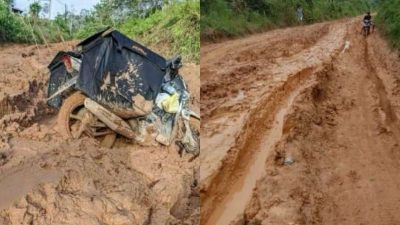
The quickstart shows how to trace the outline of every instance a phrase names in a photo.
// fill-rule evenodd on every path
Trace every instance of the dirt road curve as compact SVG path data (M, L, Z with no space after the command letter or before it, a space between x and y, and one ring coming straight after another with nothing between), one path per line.
M202 46L201 59L201 110L202 114L201 190L202 211L201 225L240 225L244 224L293 225L313 224L326 225L391 225L400 224L400 112L400 61L397 54L391 52L377 32L365 39L360 33L360 17L307 26L278 30L217 44Z
M48 76L46 67L59 50L68 50L74 42L64 44L53 44L48 47L40 46L8 45L0 46L0 225L61 225L65 224L88 225L112 225L187 224L198 224L200 210L198 180L199 158L189 162L190 155L179 156L177 146L165 147L150 142L148 146L141 146L120 138L113 149L102 148L91 138L83 138L79 140L64 140L57 131L56 120L56 112L45 105ZM191 102L195 110L199 111L199 65L186 64L181 72L187 81L193 97Z

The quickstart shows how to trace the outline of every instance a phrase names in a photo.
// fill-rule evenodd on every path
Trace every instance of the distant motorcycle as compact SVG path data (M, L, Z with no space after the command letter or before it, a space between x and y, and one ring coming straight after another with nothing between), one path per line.
M370 33L372 27L372 32L374 28L374 26L371 20L364 20L363 23L362 34L363 32L364 37L367 37Z
M79 138L84 135L98 139L103 146L112 147L118 134L141 143L145 143L151 138L164 145L170 145L175 139L179 146L187 152L198 156L200 149L200 117L190 109L188 104L190 95L183 77L178 73L182 65L180 56L167 61L167 60L145 47L114 30L107 29L88 38L77 45L78 49L76 52L60 52L49 65L50 77L47 101L49 105L59 109L58 121L59 129L66 137Z

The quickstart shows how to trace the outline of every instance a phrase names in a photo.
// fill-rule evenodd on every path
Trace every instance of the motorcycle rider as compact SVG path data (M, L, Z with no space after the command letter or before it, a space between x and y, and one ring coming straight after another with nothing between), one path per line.
M300 23L303 22L304 16L304 12L303 7L299 4L297 5L296 14L297 18Z
M367 15L364 16L363 21L363 29L367 28L367 35L371 34L370 33L370 29L371 25L373 27L372 21L372 17L370 12L368 10Z

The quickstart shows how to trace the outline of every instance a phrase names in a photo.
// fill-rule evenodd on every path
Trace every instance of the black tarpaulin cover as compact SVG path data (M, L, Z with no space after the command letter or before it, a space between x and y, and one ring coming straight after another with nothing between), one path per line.
M77 83L77 87L91 98L106 103L112 102L121 105L129 107L132 105L132 97L140 94L147 100L154 100L158 93L165 73L166 60L162 57L136 42L128 38L117 31L112 31L106 30L92 36L78 44L82 50L82 62L79 77Z

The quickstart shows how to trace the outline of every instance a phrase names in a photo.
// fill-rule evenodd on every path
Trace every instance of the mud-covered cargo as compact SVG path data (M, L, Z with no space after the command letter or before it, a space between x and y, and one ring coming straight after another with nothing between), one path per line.
M81 63L77 80L75 87L84 93L92 99L108 105L113 104L118 107L127 108L131 108L138 95L148 101L153 101L156 97L160 89L165 72L166 64L166 59L140 44L130 39L119 32L114 30L107 29L96 34L86 39L77 45L79 52L79 56ZM72 76L63 63L63 55L71 53L60 52L49 65L51 73L48 94L50 96L56 92L60 86L66 82ZM56 97L49 101L49 105L57 108L61 106L61 97Z

